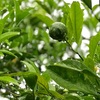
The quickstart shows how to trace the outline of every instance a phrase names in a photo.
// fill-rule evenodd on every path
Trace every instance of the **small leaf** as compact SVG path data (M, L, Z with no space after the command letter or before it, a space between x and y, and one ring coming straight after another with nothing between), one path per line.
M29 13L30 9L25 9L21 10L20 7L19 1L14 0L15 5L16 17L16 24L18 25Z
M36 72L40 74L38 67L36 66L34 62L33 62L29 59L27 59L27 63L28 62L33 66L36 71Z
M83 11L80 7L80 6L79 2L73 2L71 6L70 12L70 16L73 29L73 35L75 39L75 41L78 45L80 43L81 35L82 28L83 24Z
M17 57L17 56L13 54L13 53L5 49L1 49L0 52L1 53L5 53L15 57Z
M7 32L0 35L0 42L2 42L6 40L7 39L11 38L11 37L21 34L18 32Z
M16 81L15 79L8 76L0 76L0 81L7 82L8 83L12 83L18 86L19 86L18 81L17 83L17 79Z
M9 16L9 14L8 14L2 19L0 19L0 35L1 35L4 28L5 23L7 19Z
M96 49L99 41L100 41L100 32L96 35L91 37L89 45L89 55L93 60L93 58L95 54Z
M92 4L91 0L82 0L91 10L92 8Z
M26 65L29 71L29 72L33 72L36 73L36 69L35 68L33 68L37 66L33 65L26 61L21 61L22 63Z

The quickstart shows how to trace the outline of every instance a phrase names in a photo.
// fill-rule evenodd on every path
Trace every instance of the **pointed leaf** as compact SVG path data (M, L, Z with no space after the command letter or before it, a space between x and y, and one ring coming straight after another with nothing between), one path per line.
M14 0L15 5L16 17L16 23L19 24L29 13L30 9L25 9L21 10L20 7L19 1Z
M33 66L36 71L36 72L40 74L38 67L36 66L34 62L33 62L29 59L26 60Z
M80 43L81 35L82 28L83 22L83 11L80 7L80 6L79 2L73 2L71 6L70 12L70 16L73 29L73 33L75 40L75 41L78 45Z
M29 62L25 61L21 61L22 63L26 65L29 71L29 72L33 72L36 73L36 70L35 69Z
M17 56L13 54L13 53L5 49L1 49L0 52L1 53L5 53L15 57L17 57Z
M1 35L4 28L5 23L7 19L9 16L9 14L8 14L2 19L0 19L0 33Z
M6 40L7 39L11 38L11 37L21 34L18 32L7 32L0 35L0 42L2 42Z
M18 81L17 83L17 79L16 81L15 79L8 76L0 76L0 81L7 82L8 83L12 83L19 86Z

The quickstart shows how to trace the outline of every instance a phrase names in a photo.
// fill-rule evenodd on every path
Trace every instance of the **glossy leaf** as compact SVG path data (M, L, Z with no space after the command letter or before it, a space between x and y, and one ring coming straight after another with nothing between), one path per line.
M0 43L12 37L20 34L19 32L7 32L0 35Z
M74 39L75 37L75 41L78 45L80 43L81 35L82 28L83 24L83 11L80 7L80 6L79 2L73 2L71 6L70 13L70 17L72 25L73 33Z
M100 88L100 85L99 87L98 83L100 79L88 68L83 64L77 61L73 60L68 60L52 65L51 65L46 68L48 68L48 72L52 79L54 79L54 81L55 81L60 85L65 88L69 90L80 91L87 93L88 93L92 94L97 95L97 89Z

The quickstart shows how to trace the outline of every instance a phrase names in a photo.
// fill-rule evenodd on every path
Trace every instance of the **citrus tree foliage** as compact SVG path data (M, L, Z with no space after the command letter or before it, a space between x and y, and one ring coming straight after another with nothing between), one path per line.
M100 100L100 77L99 73L100 53L100 47L99 43L100 37L100 12L95 11L99 8L99 5L92 6L91 0L80 0L80 2L74 1L71 3L64 2L67 0L0 0L0 95L7 98L11 100ZM90 34L88 38L82 34L83 27L85 27L89 30ZM83 41L88 41L90 44L86 44L84 49L81 48ZM73 48L73 44L77 44L75 48ZM84 53L85 48L89 49ZM51 33L49 37L49 28ZM89 34L86 30L85 34ZM88 15L85 17L85 13ZM62 23L60 25L56 23ZM52 24L55 23L57 24Z

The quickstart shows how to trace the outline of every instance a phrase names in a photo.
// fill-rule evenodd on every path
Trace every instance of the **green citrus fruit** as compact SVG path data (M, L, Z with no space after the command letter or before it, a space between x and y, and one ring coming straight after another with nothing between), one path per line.
M67 30L65 25L61 22L56 22L52 24L49 30L49 33L50 37L56 40L61 41L65 41L66 39Z

